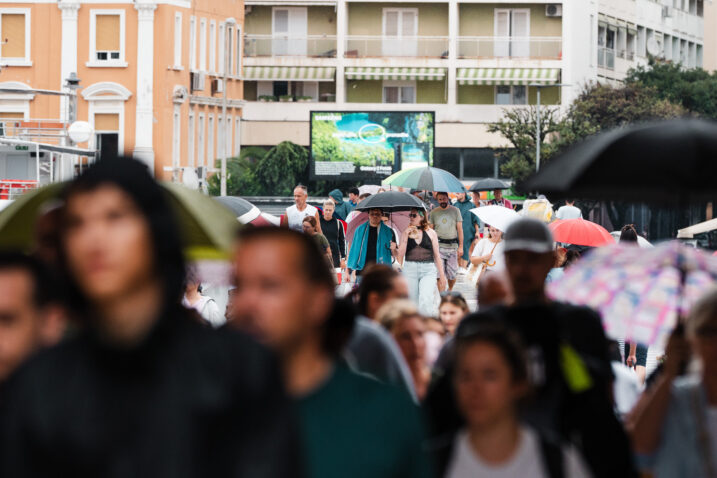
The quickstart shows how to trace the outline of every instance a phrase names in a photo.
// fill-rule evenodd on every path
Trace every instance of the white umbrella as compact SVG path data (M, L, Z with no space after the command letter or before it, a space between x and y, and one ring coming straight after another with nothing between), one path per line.
M373 195L378 193L378 190L382 188L382 186L378 185L363 185L358 188L359 190L359 195L367 193Z
M652 248L654 247L651 243L641 236L638 235L638 246L642 248ZM618 244L621 233L620 231L613 231L609 233L614 237L616 244L617 242Z
M520 219L520 215L512 209L496 205L489 205L476 208L469 210L485 223L503 232L505 232L512 223Z

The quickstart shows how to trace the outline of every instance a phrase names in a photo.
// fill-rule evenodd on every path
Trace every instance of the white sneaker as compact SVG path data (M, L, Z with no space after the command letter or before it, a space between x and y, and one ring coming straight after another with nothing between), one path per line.
M467 269L462 267L458 269L458 274L461 275L465 275L467 273Z

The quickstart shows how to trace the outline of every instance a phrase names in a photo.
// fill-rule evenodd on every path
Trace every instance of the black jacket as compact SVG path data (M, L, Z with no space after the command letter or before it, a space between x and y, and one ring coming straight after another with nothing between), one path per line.
M52 349L42 352L23 367L8 388L3 410L0 450L0 477L70 477L91 476L107 478L134 477L278 477L295 476L300 468L297 437L290 401L284 393L275 359L267 350L239 333L226 330L216 331L199 325L184 311L178 308L158 322L145 341L137 347L123 350L108 346L89 330Z

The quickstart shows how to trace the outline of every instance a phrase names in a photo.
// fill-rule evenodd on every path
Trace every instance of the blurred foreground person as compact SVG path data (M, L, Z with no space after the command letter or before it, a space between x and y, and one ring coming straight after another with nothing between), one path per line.
M22 368L8 393L0 453L0 475L14 478L35 477L204 477L293 476L297 467L297 437L292 426L291 405L283 390L278 368L269 351L235 331L218 331L199 325L181 305L185 268L179 231L165 194L142 163L130 158L100 160L67 186L61 228L61 257L67 277L73 316L84 324L78 336L40 353Z
M446 292L441 295L441 301L439 307L439 318L445 329L448 338L453 336L458 325L465 315L469 313L469 307L464 297L458 292Z
M717 476L717 290L713 290L701 299L693 309L686 326L687 337L685 337L684 326L680 325L669 339L666 351L667 358L661 375L653 386L645 393L636 406L629 420L635 450L640 460L641 468L659 478L711 478ZM690 358L690 349L701 366L700 374L680 376Z
M4 383L16 368L38 349L56 344L61 339L66 327L66 320L63 308L53 300L54 286L50 279L49 271L37 260L20 253L0 252L0 319L0 386ZM4 399L0 395L0 402Z
M542 434L520 422L518 410L519 404L529 392L529 387L525 358L518 339L505 328L494 324L469 328L464 328L456 339L456 365L453 379L459 411L466 420L466 425L442 451L438 462L444 465L441 475L447 478L482 478L505 477L560 478L565 477L578 478L591 476L581 458L574 448L562 445L559 439L549 435Z
M352 372L341 360L341 353L353 327L354 315L350 302L334 300L334 281L330 271L323 265L321 253L310 237L280 228L244 229L240 234L235 256L235 325L249 332L278 352L282 361L285 383L297 406L303 438L303 449L310 478L394 477L430 477L430 466L421 449L423 435L417 410L404 393L377 381Z
M391 333L410 369L418 399L421 401L425 396L430 378L430 371L427 365L426 354L426 341L425 336L428 328L426 319L418 313L418 310L410 300L398 299L389 302L380 308L377 314L377 320Z

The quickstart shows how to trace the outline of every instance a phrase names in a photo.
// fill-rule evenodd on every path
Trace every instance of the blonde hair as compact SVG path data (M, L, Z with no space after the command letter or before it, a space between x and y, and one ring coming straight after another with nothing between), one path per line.
M717 332L717 288L713 288L700 299L692 309L687 324L687 334L694 337Z
M424 319L419 313L417 307L410 300L402 299L396 299L388 302L379 309L376 315L376 321L379 323L390 332L395 328L400 321L410 318L417 317Z
M336 205L332 199L328 199L323 202L323 207L329 206L329 205L335 208Z

